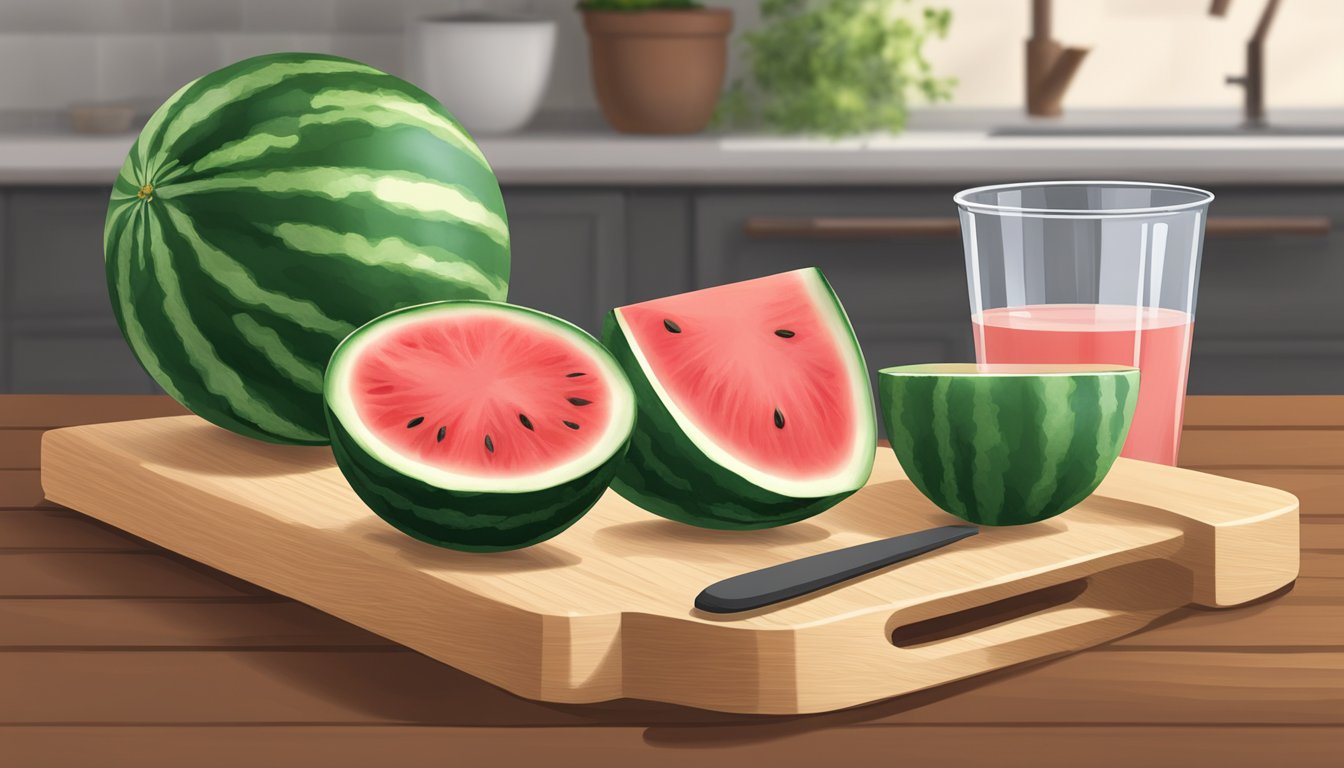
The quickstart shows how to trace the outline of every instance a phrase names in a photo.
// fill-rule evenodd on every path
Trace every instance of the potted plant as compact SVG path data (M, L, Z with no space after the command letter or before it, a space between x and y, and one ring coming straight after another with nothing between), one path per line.
M927 7L910 14L911 0L762 0L760 26L742 35L744 74L727 89L719 114L720 122L727 125L763 126L778 132L838 136L875 131L899 132L904 128L910 96L917 93L930 102L949 101L956 80L936 77L922 50L927 39L946 37L952 19L950 10Z
M731 10L706 8L693 0L584 0L579 4L589 41L591 69L597 100L609 124L619 131L633 133L692 133L702 130L712 118L723 84L727 59L727 40L733 24Z

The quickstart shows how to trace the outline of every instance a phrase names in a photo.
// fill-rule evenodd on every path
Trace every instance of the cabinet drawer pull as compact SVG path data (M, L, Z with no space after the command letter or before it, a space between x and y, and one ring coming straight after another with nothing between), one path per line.
M1268 216L1266 217L1210 217L1206 226L1206 235L1213 237L1230 237L1289 236L1327 236L1332 228L1330 218L1323 216Z
M743 233L751 239L880 239L906 237L958 237L960 233L959 219L952 217L776 217L759 216L747 218ZM1206 224L1206 235L1212 237L1327 236L1332 228L1330 218L1323 216L1266 216L1262 217L1211 217Z
M766 217L749 217L744 226L745 236L756 239L793 238L822 239L879 239L897 237L960 237L960 221L954 217Z

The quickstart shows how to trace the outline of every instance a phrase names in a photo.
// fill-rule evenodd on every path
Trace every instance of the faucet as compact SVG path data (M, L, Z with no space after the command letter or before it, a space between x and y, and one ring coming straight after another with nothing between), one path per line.
M1065 47L1051 38L1052 14L1052 0L1032 0L1032 34L1026 44L1026 104L1028 114L1035 116L1058 116L1062 113L1061 100L1072 79L1088 52L1087 48Z
M1226 83L1244 86L1244 125L1248 128L1264 128L1267 124L1264 111L1264 43L1279 6L1279 0L1268 0L1253 34L1247 44L1246 55L1246 70L1244 75L1227 77ZM1232 0L1212 0L1209 14L1219 17L1225 16Z

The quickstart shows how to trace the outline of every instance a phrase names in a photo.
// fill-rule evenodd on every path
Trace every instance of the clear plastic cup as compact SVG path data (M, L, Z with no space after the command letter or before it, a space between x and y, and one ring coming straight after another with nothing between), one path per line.
M956 194L964 244L976 356L979 363L1101 363L1137 366L1140 370L1140 391L1134 418L1122 456L1174 466L1178 457L1205 222L1213 194L1200 189L1171 185L1113 181L1010 183L969 189Z

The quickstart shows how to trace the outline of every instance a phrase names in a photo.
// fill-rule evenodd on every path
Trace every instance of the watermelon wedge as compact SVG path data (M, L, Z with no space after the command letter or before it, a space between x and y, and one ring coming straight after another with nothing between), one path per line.
M876 428L872 397L863 358L844 310L820 270L809 268L617 308L607 318L603 338L633 384L640 413L629 453L611 486L627 499L660 516L704 527L726 529L757 529L792 523L823 511L863 486L870 474L875 455Z
M325 384L328 423L337 464L359 497L380 517L411 536L441 546L468 551L496 551L524 547L552 537L579 519L605 491L625 452L635 419L634 397L626 377L606 350L591 336L564 320L530 309L486 301L453 301L425 304L388 313L359 328L337 347L326 373Z

